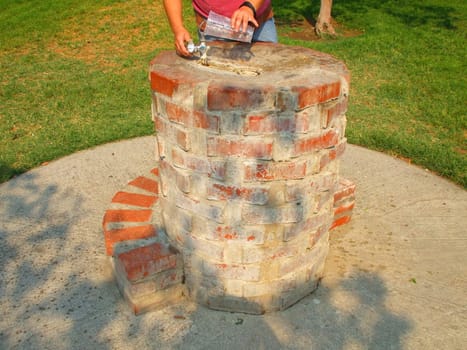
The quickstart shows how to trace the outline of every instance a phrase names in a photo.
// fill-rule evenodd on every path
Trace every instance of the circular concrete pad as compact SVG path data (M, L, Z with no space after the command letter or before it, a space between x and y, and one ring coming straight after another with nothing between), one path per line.
M106 145L69 156L36 169L0 185L0 348L37 349L41 348L74 349L138 348L143 349L425 349L463 349L467 343L467 253L467 191L426 171L380 153L349 145L343 157L342 174L357 183L357 202L351 223L331 232L331 248L326 265L325 277L316 291L286 311L260 316L212 311L188 302L140 316L134 316L121 297L111 276L105 252L101 227L102 217L113 195L129 181L151 169L154 164L154 138L146 137Z

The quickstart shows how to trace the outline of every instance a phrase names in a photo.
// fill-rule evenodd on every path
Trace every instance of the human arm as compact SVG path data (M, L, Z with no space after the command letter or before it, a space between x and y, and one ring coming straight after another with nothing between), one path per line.
M246 32L248 24L251 23L256 27L260 26L255 17L255 11L259 9L265 0L252 0L247 2L256 10L254 11L248 6L243 5L238 8L233 14L231 18L231 25L234 30Z
M182 11L182 0L164 0L164 6L168 20L174 36L176 50L180 55L185 56L189 56L191 55L186 48L185 43L191 41L191 37L189 33L183 24Z

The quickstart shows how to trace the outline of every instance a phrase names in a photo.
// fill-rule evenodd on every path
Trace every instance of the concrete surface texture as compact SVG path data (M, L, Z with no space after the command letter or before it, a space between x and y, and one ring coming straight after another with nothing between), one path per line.
M357 200L352 222L331 232L331 249L326 264L325 277L315 292L285 311L259 316L213 311L187 301L152 313L134 316L120 295L110 273L101 230L102 217L113 195L130 180L151 169L154 164L154 137L144 137L106 145L72 155L33 170L0 185L0 349L398 349L465 349L467 339L467 191L424 170L383 154L349 145L342 162L342 174L357 183Z

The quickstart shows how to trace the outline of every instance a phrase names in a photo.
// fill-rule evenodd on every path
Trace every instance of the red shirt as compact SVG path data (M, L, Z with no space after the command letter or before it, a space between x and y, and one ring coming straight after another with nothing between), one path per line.
M208 17L210 10L216 13L230 18L233 14L245 0L194 0L192 1L195 11L201 15L206 18ZM271 0L265 0L258 10L256 9L257 16L260 16L271 4Z

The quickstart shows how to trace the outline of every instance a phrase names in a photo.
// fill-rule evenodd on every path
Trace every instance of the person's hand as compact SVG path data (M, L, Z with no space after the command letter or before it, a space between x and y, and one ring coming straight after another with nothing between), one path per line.
M182 28L174 34L176 52L180 55L186 57L190 57L192 54L187 50L186 43L190 42L192 40L190 35L188 31L184 28Z
M256 27L260 26L254 17L254 14L252 10L246 6L242 6L234 12L231 18L231 24L232 28L236 31L239 31L246 32L249 23L253 24Z

